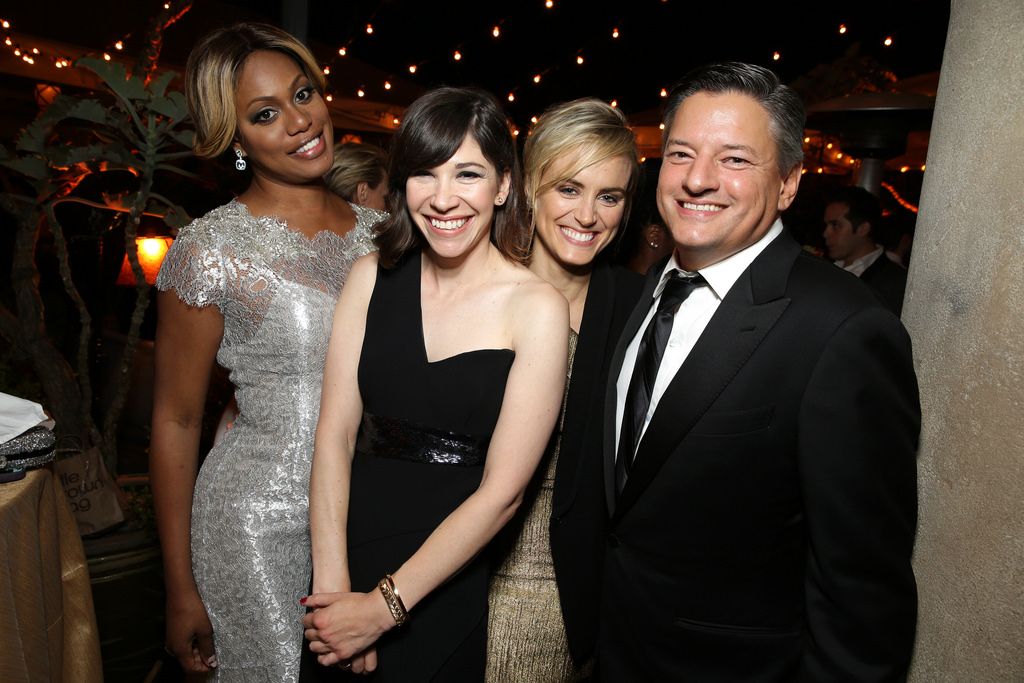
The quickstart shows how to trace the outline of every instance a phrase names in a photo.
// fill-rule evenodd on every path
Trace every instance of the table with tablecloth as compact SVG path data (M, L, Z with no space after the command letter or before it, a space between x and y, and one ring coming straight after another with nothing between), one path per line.
M91 683L102 681L101 657L87 563L76 523L61 490L49 468L30 470L23 480L0 484L0 682L40 682Z

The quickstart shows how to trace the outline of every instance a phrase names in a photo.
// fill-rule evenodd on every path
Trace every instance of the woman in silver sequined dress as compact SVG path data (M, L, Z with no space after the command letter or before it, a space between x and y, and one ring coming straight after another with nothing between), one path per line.
M336 299L353 261L372 248L370 227L385 214L349 204L329 191L321 178L332 164L333 132L325 101L323 75L307 48L275 27L250 24L219 30L201 41L190 56L186 76L187 101L197 128L195 152L206 159L230 153L240 172L251 172L251 185L242 195L183 228L166 257L157 282L160 291L156 354L156 375L150 469L164 560L167 592L167 645L187 671L215 671L218 680L296 681L302 642L300 598L308 591L311 569L308 523L308 482L323 366ZM199 430L210 373L215 359L229 370L240 412L232 429L210 451L197 475Z

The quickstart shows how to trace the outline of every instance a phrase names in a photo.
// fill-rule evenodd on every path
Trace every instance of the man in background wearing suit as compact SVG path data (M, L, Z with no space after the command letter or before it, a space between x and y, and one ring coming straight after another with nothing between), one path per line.
M858 276L891 311L900 316L907 279L907 271L889 259L876 238L882 219L881 205L877 197L862 187L842 187L830 199L824 214L825 229L823 233L829 257L835 261L836 265Z
M672 258L651 269L641 298L612 357L605 409L605 482L609 519L599 631L597 676L604 681L893 681L905 678L915 633L916 589L910 562L916 523L916 452L921 414L909 338L899 320L854 279L828 263L803 252L778 220L795 196L801 175L804 109L798 97L765 68L729 62L694 70L671 92L665 118L664 160L658 184L658 206L676 244Z

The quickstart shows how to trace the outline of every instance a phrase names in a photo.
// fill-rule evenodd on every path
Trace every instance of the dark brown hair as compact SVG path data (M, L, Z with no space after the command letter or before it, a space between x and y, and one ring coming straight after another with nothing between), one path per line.
M476 141L485 157L500 174L510 174L509 195L503 205L497 206L489 238L501 254L513 262L526 263L529 254L530 231L525 218L525 206L519 160L509 124L499 104L492 95L480 89L443 87L421 96L408 109L392 142L388 172L390 217L378 225L376 239L381 266L392 267L410 250L423 244L424 240L410 214L406 203L406 182L412 174L439 166L452 157L468 133Z

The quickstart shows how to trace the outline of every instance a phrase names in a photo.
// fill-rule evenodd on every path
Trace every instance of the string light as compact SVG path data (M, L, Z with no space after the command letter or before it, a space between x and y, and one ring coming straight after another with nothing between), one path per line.
M345 47L341 47L338 51L339 56L343 57L347 56L347 48Z
M619 38L619 30L616 26L613 30L611 35L613 39L615 39Z
M409 73L414 75L417 71L417 65L413 64L408 67Z
M374 28L372 24L371 23L367 23L365 30L365 32L369 35L373 34L374 32Z
M390 90L392 89L392 85L390 81L385 81L383 85L384 89L386 90Z
M805 143L809 143L810 141L810 137L808 136L806 137L804 137L803 142Z
M14 55L17 56L21 56L22 53L21 53L20 49L16 48L13 52Z
M103 53L103 59L106 61L111 61L111 55L108 53Z
M668 96L668 92L666 88L661 88L660 93L660 97L665 98Z
M781 55L778 51L774 51L772 57L773 61L779 61L781 57Z
M851 164L855 163L855 161L853 157L849 157L848 155L847 160L849 164Z
M887 47L892 45L893 44L893 40L891 36L887 36L883 42L883 44Z
M900 171L902 173L907 173L905 172L909 171L909 166L903 165L905 166L901 166Z
M514 102L515 100L515 96L513 92L510 92L507 97L508 101L510 102Z
M664 123L660 123L659 126L659 130L664 131L665 129L665 125Z
M831 150L833 147L833 143L830 142L826 144L826 149L827 149Z
M818 167L816 172L819 174L823 174L824 172L824 171L823 167Z
M10 22L6 20L2 20L2 23L0 23L4 29L9 29L10 27Z
M5 44L10 47L13 43L12 39L9 37L8 36L5 40Z
M538 121L538 117L536 116L532 116L530 120L532 124L536 124Z
M164 3L163 8L166 9L170 9L170 3L168 2L169 3Z
M324 99L328 102L332 102L333 101L333 97L331 94L327 94Z
M892 185L886 182L880 182L881 186L889 192L897 202L904 208L914 213L918 213L918 207L905 200L896 190Z
M576 58L576 62L578 65L582 65L584 63L584 59L582 55L578 55Z
M453 59L456 61L460 61L462 58L462 53L458 50L456 50L453 54Z
M398 117L394 117L392 120L393 125L397 126L400 124L400 120Z
M512 132L513 136L517 138L520 133L520 132L518 128L514 128Z
M533 77L533 82L538 85L541 81L541 74L535 74Z
M839 34L844 34L847 32L847 28L845 24L840 24L838 30Z
M618 106L618 101L613 99L610 103L610 106L613 108L617 108Z
M115 43L114 47L118 50L123 50L124 44L123 46L123 41L119 40Z
M554 5L554 4L553 0L546 0L545 5L546 9L552 9Z
M328 66L324 66L323 69L323 74L325 75L329 75L330 73L330 67Z
M495 25L492 30L492 34L494 38L498 38L501 34L500 27L499 25Z
M34 55L39 55L40 53L38 48L33 47L32 50L31 50Z
M924 164L923 163L920 167L920 169L922 172L926 170L926 165Z

